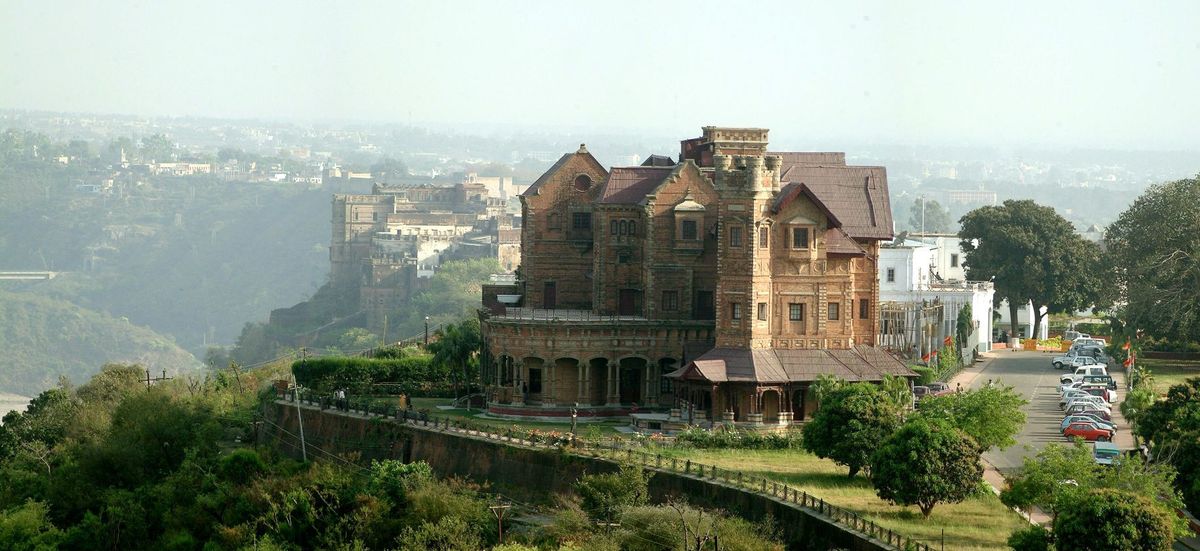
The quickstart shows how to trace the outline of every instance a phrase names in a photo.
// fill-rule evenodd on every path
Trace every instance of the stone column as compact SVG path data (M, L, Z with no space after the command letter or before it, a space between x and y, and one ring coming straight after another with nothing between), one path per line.
M615 367L611 359L606 361L605 374L605 399L606 405L611 406L616 405L616 395L614 392L615 387L614 376L614 371Z
M587 400L585 400L585 380L584 373L586 364L581 363L577 363L577 385L576 402L582 405L587 405Z
M515 405L524 405L524 395L521 384L523 364L519 362L514 362L513 391L513 396L512 403Z

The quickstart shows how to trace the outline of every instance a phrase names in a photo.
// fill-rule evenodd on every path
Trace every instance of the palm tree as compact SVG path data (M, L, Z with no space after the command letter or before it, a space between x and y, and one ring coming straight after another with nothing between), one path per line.
M457 324L448 324L435 332L435 340L429 344L429 349L434 355L433 360L435 364L452 369L456 373L461 373L463 383L470 380L469 368L472 360L482 347L478 320L469 319ZM455 381L455 398L459 399L458 384L458 374L453 376Z

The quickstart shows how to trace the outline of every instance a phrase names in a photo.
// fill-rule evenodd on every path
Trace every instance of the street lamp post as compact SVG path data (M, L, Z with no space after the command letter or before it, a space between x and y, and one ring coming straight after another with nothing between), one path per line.
M429 325L430 317L425 315L424 320L425 324L424 341L424 346L427 348L429 340Z

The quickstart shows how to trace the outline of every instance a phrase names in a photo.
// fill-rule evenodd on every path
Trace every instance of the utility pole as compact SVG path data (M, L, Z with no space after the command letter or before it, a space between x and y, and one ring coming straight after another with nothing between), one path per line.
M159 377L152 378L148 369L146 371L146 377L145 381L147 388L150 388L153 382L163 381L172 379L171 377L167 377L165 369L162 371L162 375Z
M424 320L425 324L424 339L424 347L427 348L429 341L429 325L430 317L425 315Z
M498 521L498 533L499 543L503 545L503 519L507 511L512 505L504 504L498 495L498 500L496 505L489 506L489 508Z
M388 346L388 316L385 314L383 318L383 323L382 346Z
M294 398L296 405L300 439L301 443L302 461L307 462L306 444L305 440L301 409L300 404L300 395L298 386L293 386Z

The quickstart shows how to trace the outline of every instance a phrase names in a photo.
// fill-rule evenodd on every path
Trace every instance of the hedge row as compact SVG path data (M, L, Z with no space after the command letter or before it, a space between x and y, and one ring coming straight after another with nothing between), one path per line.
M675 444L679 446L708 449L801 449L801 435L800 431L774 432L766 432L735 430L715 430L711 431L699 428L690 428L678 432L675 436Z
M297 384L321 392L329 392L339 389L344 389L353 394L376 394L383 393L411 395L445 387L451 383L449 371L435 366L430 355L422 355L395 359L385 359L354 357L325 357L302 360L293 363L292 368Z

